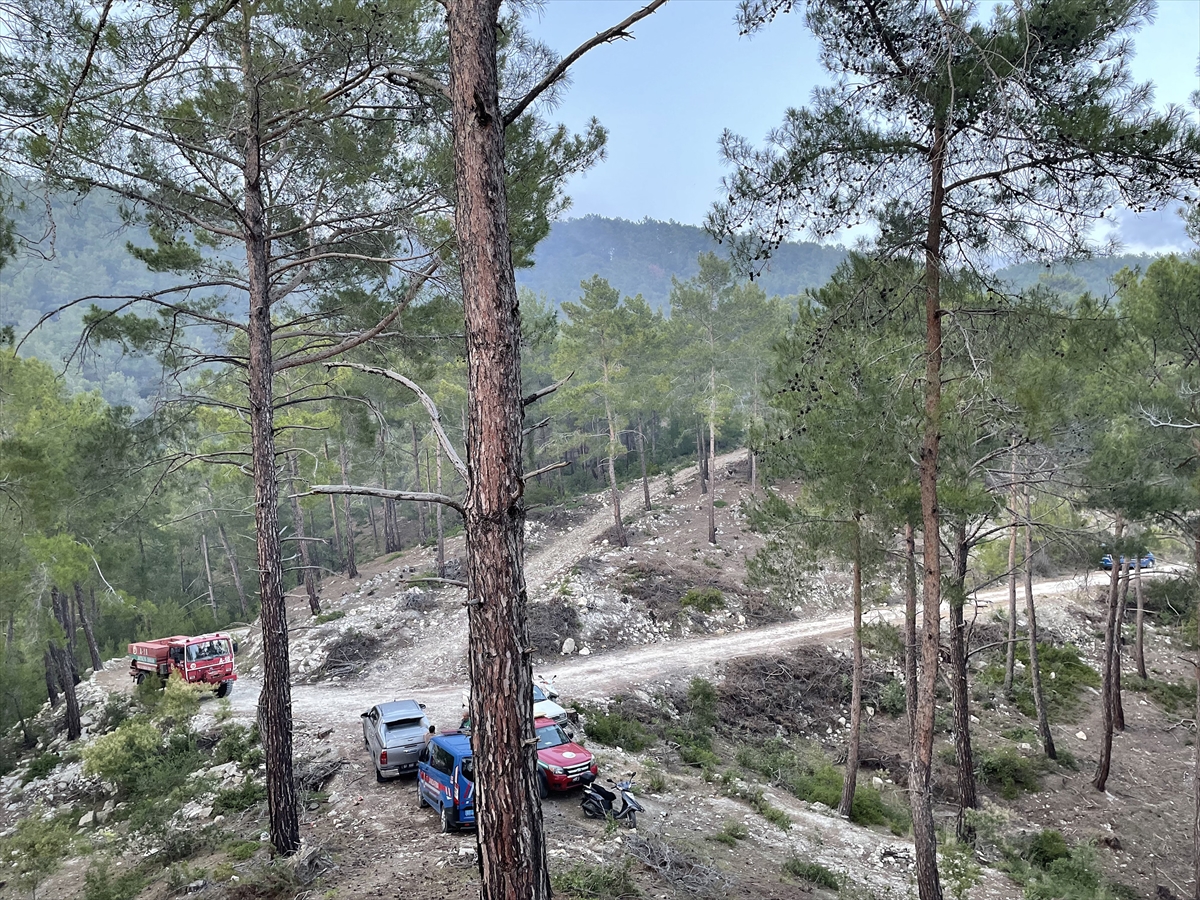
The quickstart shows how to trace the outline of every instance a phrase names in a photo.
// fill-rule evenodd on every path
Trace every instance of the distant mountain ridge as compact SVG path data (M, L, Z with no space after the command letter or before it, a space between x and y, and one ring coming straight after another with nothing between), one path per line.
M581 296L580 282L598 274L625 295L642 295L653 307L668 310L672 276L684 281L699 273L697 257L707 251L727 258L728 250L713 239L703 228L678 223L644 219L639 222L590 215L556 223L534 252L534 267L517 271L518 284L546 297L556 307ZM786 243L778 249L757 281L769 295L794 295L808 288L823 285L846 255L845 248L808 243Z
M517 270L517 283L539 295L544 294L554 308L581 297L580 282L598 274L626 296L642 295L654 308L668 311L672 277L685 281L698 273L698 255L709 251L726 258L729 252L700 227L645 218L639 221L590 215L555 223L534 254L534 267ZM1001 269L995 274L1015 292L1040 284L1071 298L1088 291L1096 296L1112 296L1111 277L1124 268L1145 270L1155 256L1126 254L1052 266L1028 262ZM764 272L756 279L768 295L790 296L824 285L847 254L846 248L806 242L788 242L777 249Z

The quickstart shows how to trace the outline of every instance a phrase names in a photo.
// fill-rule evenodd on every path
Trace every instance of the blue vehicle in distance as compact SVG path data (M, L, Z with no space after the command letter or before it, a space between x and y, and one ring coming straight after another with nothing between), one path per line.
M474 771L470 735L462 732L448 732L431 737L418 764L417 786L419 807L431 806L438 811L441 833L447 833L475 823L474 788Z
M1139 558L1137 562L1138 567L1142 569L1151 568L1155 565L1155 557L1152 552L1148 552ZM1114 558L1112 554L1106 554L1101 558L1100 565L1105 570L1112 570L1114 565ZM1124 566L1127 559L1123 556L1118 559L1117 566ZM1130 559L1129 564L1131 571L1134 565L1134 560Z

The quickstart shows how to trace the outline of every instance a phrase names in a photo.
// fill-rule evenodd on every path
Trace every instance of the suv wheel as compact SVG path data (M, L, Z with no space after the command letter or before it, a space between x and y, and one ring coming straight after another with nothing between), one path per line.
M425 799L418 784L417 794L418 802L418 809L423 808L429 805Z
M544 774L540 773L538 775L538 788L539 798L544 799L548 796L548 786L546 778Z
M375 771L377 783L385 783L387 779L385 779L381 771L376 767Z
M440 814L440 831L444 834L454 831L454 824L451 818L449 807L442 807Z

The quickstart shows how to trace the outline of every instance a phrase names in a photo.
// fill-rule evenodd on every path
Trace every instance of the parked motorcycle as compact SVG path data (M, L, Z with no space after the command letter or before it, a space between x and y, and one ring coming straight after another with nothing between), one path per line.
M622 821L631 829L636 828L636 816L638 811L644 811L632 793L636 773L630 773L628 778L617 782L607 779L615 788L615 793L593 782L584 785L581 806L586 816L590 818L605 819L610 817L616 821ZM618 795L621 801L619 808L617 805Z

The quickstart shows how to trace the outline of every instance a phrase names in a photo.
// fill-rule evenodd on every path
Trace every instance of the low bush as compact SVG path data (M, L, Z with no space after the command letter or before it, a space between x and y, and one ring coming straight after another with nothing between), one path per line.
M725 600L721 591L713 587L693 587L685 593L680 601L681 606L698 609L706 614L725 607Z
M25 785L34 780L46 777L51 772L62 762L62 758L59 754L52 752L44 752L33 758L21 779L21 784Z
M995 790L1007 799L1014 799L1021 791L1036 792L1040 789L1040 776L1044 767L1039 761L1025 757L1008 746L999 748L981 748L976 757L976 774L979 781Z
M623 900L642 896L632 878L630 861L626 859L618 863L577 863L566 871L552 874L551 881L555 893L580 900Z
M860 633L862 646L867 649L873 650L886 657L898 659L902 657L904 651L903 638L899 629L895 626L885 622L874 622L862 627Z
M885 713L893 717L898 717L906 712L907 703L905 685L898 679L891 679L880 692L878 700L879 708Z
M1062 834L1056 830L1047 829L1039 832L1032 838L1028 847L1021 856L1031 864L1041 869L1046 869L1056 860L1066 858L1070 856L1071 851Z
M330 610L321 613L315 617L312 624L318 626L344 618L346 614L345 610Z
M819 863L803 860L794 856L784 861L782 865L782 871L787 875L803 882L808 885L835 890L839 889L839 878L834 872Z
M1025 884L1025 900L1108 900L1114 896L1110 887L1100 872L1095 859L1094 851L1087 846L1073 849L1067 856L1056 858L1044 869L1036 870Z
M213 814L226 814L240 812L250 808L267 798L265 785L248 778L240 787L219 790L213 803Z
M733 821L727 821L718 832L708 837L708 839L714 841L722 843L728 846L736 846L737 842L747 838L749 833L747 828L742 823Z
M18 821L12 834L0 841L0 857L5 860L5 876L16 880L19 884L29 887L33 896L37 895L36 886L47 876L53 873L71 850L76 815L73 811L45 819L40 809L29 816Z
M1195 684L1182 684L1165 682L1151 678L1143 679L1137 676L1129 676L1122 682L1128 690L1147 694L1152 701L1168 714L1174 714L1183 710L1193 709L1196 699L1196 691Z
M618 747L630 752L639 752L652 744L652 737L640 721L623 716L616 712L606 712L598 707L576 703L576 709L582 718L587 736L592 740L607 746Z
M1048 718L1053 722L1070 721L1080 708L1080 697L1087 687L1097 688L1100 683L1099 673L1080 659L1078 650L1072 645L1058 646L1040 642L1038 648L1041 682ZM1013 700L1019 711L1030 718L1036 718L1036 709L1031 684L1028 647L1022 643L1016 649L1016 656L1025 667L1015 674L1013 682ZM997 655L996 659L981 672L978 680L979 684L989 686L994 690L1004 683L1004 666L1001 656Z
M213 750L213 761L218 764L229 762L238 762L243 769L255 767L261 762L262 754L257 727L232 723L226 725L219 740Z
M127 900L138 895L148 882L148 878L139 870L135 869L117 874L113 874L107 861L100 861L92 865L85 874L85 886L82 900Z

